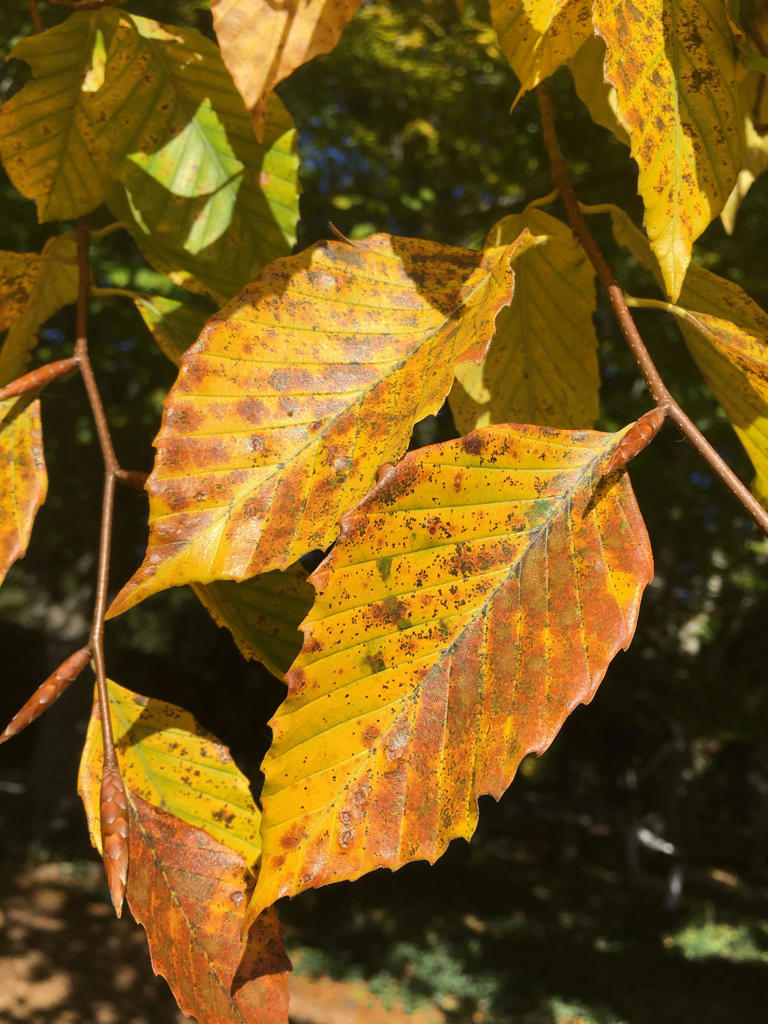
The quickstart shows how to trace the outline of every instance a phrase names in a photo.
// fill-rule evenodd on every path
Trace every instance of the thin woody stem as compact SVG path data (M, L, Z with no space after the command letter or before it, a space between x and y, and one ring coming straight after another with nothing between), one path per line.
M38 33L42 31L42 23L37 0L29 0L29 10L32 27L34 33Z
M536 90L541 116L543 142L549 158L553 182L558 189L574 233L586 253L607 293L620 328L656 405L666 410L668 416L708 464L714 474L730 490L761 529L768 535L768 513L715 450L671 395L654 364L630 312L623 291L586 223L578 204L556 136L552 104L549 94L542 84Z
M106 606L116 474L119 468L97 384L89 358L87 335L88 300L90 291L89 234L89 219L83 216L77 223L78 282L76 358L83 378L101 449L105 468L96 591L93 616L89 643L96 673L104 748L104 765L116 765L113 734L110 717L103 649L104 617Z

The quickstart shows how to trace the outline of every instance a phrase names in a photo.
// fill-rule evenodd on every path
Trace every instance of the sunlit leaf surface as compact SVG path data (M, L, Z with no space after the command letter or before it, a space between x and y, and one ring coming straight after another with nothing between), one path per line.
M456 363L483 355L493 333L496 314L513 297L511 258L533 240L528 233L513 244L479 252L378 234L354 245L338 242L320 243L291 258L276 262L208 323L197 344L184 356L180 376L169 394L150 481L150 538L144 563L116 598L109 614L118 614L156 591L184 583L246 578L271 569L287 567L308 551L325 548L335 539L341 515L368 491L382 463L396 459L406 450L414 423L439 409L450 388Z
M255 128L260 138L263 131L267 97L277 84L310 59L333 49L344 27L360 6L361 0L304 0L275 3L270 0L212 0L211 7L214 28L220 45L223 59L252 115Z
M693 242L721 211L733 187L743 160L743 122L734 47L726 5L717 0L595 0L593 13L595 28L606 44L605 76L617 91L619 121L630 135L632 155L639 166L638 189L645 205L645 227L662 272L666 290L673 300L679 297Z
M546 78L576 53L582 44L592 33L591 6L589 0L490 0L491 15L503 52L521 83L521 93L530 89Z
M75 302L77 298L77 263L75 234L68 233L49 238L40 254L4 252L0 254L0 328L9 327L8 333L0 348L0 386L25 373L29 355L36 344L38 328L62 307Z
M25 399L0 400L0 584L4 580L10 566L26 552L36 514L45 499L47 488L47 478L42 443L39 399L26 404Z
M641 593L652 576L652 558L646 532L626 473L602 474L628 428L614 435L509 425L481 429L461 439L412 452L386 473L359 507L345 516L338 544L310 578L319 595L304 625L305 647L287 677L289 695L272 722L274 743L263 764L263 858L250 915L285 894L424 858L434 862L454 837L471 837L477 823L477 798L486 792L500 798L525 753L545 750L574 706L591 699L614 654L632 640Z

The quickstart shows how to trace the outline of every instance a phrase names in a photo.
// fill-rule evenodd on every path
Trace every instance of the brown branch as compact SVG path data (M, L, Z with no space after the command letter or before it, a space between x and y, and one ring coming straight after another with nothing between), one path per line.
M104 617L106 608L113 519L115 482L120 472L102 402L89 357L87 334L88 301L90 292L89 242L90 238L89 219L83 216L77 223L78 282L76 358L82 375L98 436L105 468L96 591L89 644L96 674L103 745L103 764L101 798L101 819L103 854L110 892L117 915L121 914L128 864L127 827L127 805L116 756L110 714L104 655Z
M561 196L574 234L586 253L607 293L618 323L656 405L663 409L710 467L715 476L729 489L761 529L768 535L768 513L715 450L670 394L653 362L626 303L624 293L587 225L578 204L559 145L555 130L552 103L544 84L536 88L541 116L543 142L550 162L552 178Z
M42 23L38 5L38 0L29 0L29 8L30 18L32 25L33 33L38 33L42 31Z

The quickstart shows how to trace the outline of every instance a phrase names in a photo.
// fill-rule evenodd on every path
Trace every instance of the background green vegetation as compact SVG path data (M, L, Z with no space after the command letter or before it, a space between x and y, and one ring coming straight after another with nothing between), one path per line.
M652 541L658 574L644 601L635 643L613 663L592 707L576 711L545 758L528 762L500 806L484 798L479 831L472 848L456 842L435 869L419 864L302 896L282 908L290 945L301 950L300 969L366 979L385 997L436 1003L451 1021L727 1022L762 1019L768 971L768 747L765 727L768 696L768 546L669 425L632 467L632 478ZM483 4L467 3L461 16L453 0L365 4L333 53L299 70L278 90L299 127L303 193L299 247L328 235L328 221L353 238L378 230L478 246L495 221L551 189L532 96L508 113L518 85L501 56ZM45 674L86 637L92 598L101 465L85 398L76 379L50 388L43 410L50 488L26 559L14 567L0 593L0 719L7 721ZM258 766L270 736L263 723L282 697L282 686L256 665L243 663L228 635L214 626L190 590L159 594L107 628L109 674L142 693L181 703L225 742L258 788ZM0 751L0 825L6 874L26 858L91 857L74 778L91 695L84 681L37 725ZM162 399L175 374L128 302L112 298L93 303L92 355L122 465L149 471ZM552 82L561 141L582 201L619 203L640 220L635 175L622 146L590 121L564 70ZM747 459L688 356L675 327L662 314L640 311L638 323L670 389L743 479L751 475ZM747 195L731 238L715 222L696 246L696 260L739 283L768 309L768 183L760 180ZM604 302L596 315L604 382L601 426L612 430L651 406ZM96 283L159 290L165 280L147 268L127 236L117 233L97 242ZM1 180L0 249L37 250L61 225L36 225L34 207ZM146 536L146 509L142 495L120 494L111 579L122 584L139 562ZM203 3L133 0L134 12L210 32L210 16ZM654 294L650 280L612 241L600 219L594 227L620 279L633 294ZM42 362L70 354L75 314L65 309L45 326L36 357ZM25 81L25 66L11 62L0 80L0 100L9 97ZM446 411L417 433L422 440L453 435ZM3 13L5 43L29 30L21 13ZM669 844L667 854L643 845L642 838ZM63 13L44 9L50 27Z

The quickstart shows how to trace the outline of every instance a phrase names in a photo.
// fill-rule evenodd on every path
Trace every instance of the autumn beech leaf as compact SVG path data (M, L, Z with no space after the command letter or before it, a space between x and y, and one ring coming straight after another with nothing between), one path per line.
M190 713L175 705L141 696L109 680L110 707L120 772L126 789L190 824L206 829L213 838L229 846L242 857L252 871L260 855L259 812L250 792L248 781L236 767L227 748L198 724ZM79 790L85 804L93 845L101 852L98 813L98 794L101 780L102 744L97 698L94 703L80 766Z
M287 1012L286 975L289 965L282 948L279 926L272 912L264 914L245 943L240 940L243 907L260 854L259 813L246 780L234 764L228 750L195 722L190 714L172 704L144 698L110 681L108 685L118 760L129 803L131 860L127 896L132 912L147 931L155 971L166 976L182 1009L203 1021L285 1021ZM96 697L80 765L79 785L94 846L101 851L99 796L103 751ZM184 935L184 940L168 942L168 935Z
M497 32L502 50L521 84L518 98L550 75L575 54L592 33L591 5L589 0L491 0L490 4L492 23Z
M30 354L36 345L38 329L59 309L76 301L77 287L76 241L73 232L49 238L40 253L24 253L2 252L0 258L0 329L9 328L5 339L0 346L0 385L4 385L24 372Z
M9 398L0 402L0 584L4 580L10 566L25 554L37 511L45 500L47 489L47 477L43 450L39 400Z
M291 0L279 3L268 0L212 0L211 7L214 29L220 45L223 59L251 114L257 135L262 137L267 97L276 85L296 69L316 56L332 51L343 29L360 7L361 0Z
M525 753L545 750L574 706L591 699L612 657L632 640L642 590L653 576L648 538L626 472L605 473L630 426L615 434L564 431L527 425L485 427L463 438L408 453L344 519L338 543L310 578L318 596L303 626L305 646L286 678L290 693L271 723L275 740L263 764L263 859L248 919L281 896L416 859L436 860L454 837L470 838L476 826L479 795L502 796Z
M509 262L534 242L528 231L511 244L479 252L378 234L358 243L324 242L270 266L207 324L199 340L183 357L180 374L167 399L154 467L147 486L150 497L150 534L146 559L112 604L109 615L117 615L156 591L187 583L246 578L291 564L308 551L325 548L335 539L342 512L355 504L373 486L378 468L405 452L414 423L439 409L450 389L456 363L482 357L493 334L496 315L512 299L513 273Z
M216 622L230 631L237 646L244 657L258 660L276 676L281 679L301 649L302 637L298 627L312 605L314 592L307 580L308 573L299 562L284 572L276 570L243 582L221 581L206 585L192 584L193 590Z
M0 108L0 156L11 180L20 193L36 202L39 221L71 220L92 210L104 201L110 174L109 154L101 142L97 126L87 112L88 92L86 80L93 63L100 35L98 12L74 12L55 28L20 39L7 56L29 63L33 79Z
M165 25L137 15L105 7L99 14L107 43L104 85L89 98L89 114L102 125L102 136L115 166L106 204L125 223L147 259L176 282L193 290L206 289L223 302L233 296L264 264L291 251L298 217L298 158L295 151L295 131L291 118L276 95L268 103L263 141L256 140L250 118L214 43L195 30Z
M167 358L178 366L184 353L197 339L202 330L206 320L215 310L206 306L157 295L136 296L134 302L139 313L154 337L158 345Z
M574 82L574 87L579 98L585 105L593 121L610 131L619 142L628 146L630 141L627 131L618 123L616 89L603 79L603 69L605 54L605 45L599 37L591 36L567 63Z
M542 243L524 253L515 264L515 301L497 317L495 337L484 360L480 364L464 363L456 368L456 381L448 400L458 431L464 435L477 427L495 423L518 422L561 427L592 427L599 412L599 374L596 351L597 343L592 317L596 307L594 271L568 226L545 212L533 209L503 219L492 230L486 244L498 245L517 237L527 227Z
M154 970L166 978L183 1012L212 1024L229 1024L233 1021L263 1024L285 1024L287 1017L287 973L291 967L284 952L279 924L272 910L265 912L244 942L240 935L244 908L260 852L260 815L245 778L234 764L226 747L199 726L189 713L174 705L142 697L110 681L109 692L118 761L128 800L130 861L126 897L132 914L146 929ZM96 698L80 764L79 791L85 807L92 844L101 852L99 797L103 750Z
M131 793L131 853L127 898L133 916L146 929L154 971L166 978L182 1012L206 1024L231 1024L236 1021L251 1024L288 1024L288 960L283 948L282 933L275 911L266 910L244 941L240 934L246 880L241 858L204 832L185 823Z
M594 27L606 44L605 77L617 89L618 119L631 137L631 153L639 167L638 190L645 205L645 227L662 272L666 292L676 301L689 263L692 243L724 207L743 162L743 122L733 41L726 5L717 0L594 0Z

